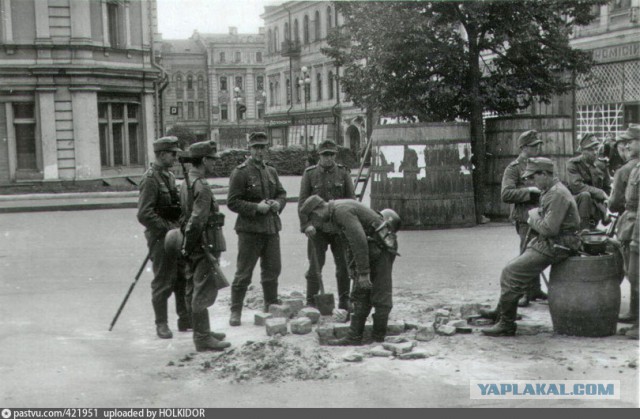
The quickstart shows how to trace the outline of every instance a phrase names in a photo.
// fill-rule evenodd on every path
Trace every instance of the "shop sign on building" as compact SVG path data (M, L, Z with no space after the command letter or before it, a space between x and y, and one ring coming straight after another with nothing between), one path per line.
M627 44L617 45L601 48L593 49L593 58L595 62L602 63L640 59L640 43L629 43Z

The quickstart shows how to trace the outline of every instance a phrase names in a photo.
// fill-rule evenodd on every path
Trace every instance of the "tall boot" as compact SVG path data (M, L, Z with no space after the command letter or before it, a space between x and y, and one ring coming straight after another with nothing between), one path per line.
M243 289L232 287L231 292L231 308L230 306L231 313L229 323L232 326L241 326L241 315L245 296L246 292L246 288Z
M162 339L169 339L173 337L172 333L168 326L167 303L167 299L156 301L152 301L154 311L155 315L155 320L157 336Z
M179 331L183 332L188 330L192 328L192 315L189 307L186 301L186 290L184 286L186 284L177 284L174 288L174 292L176 308L176 312L178 316L177 325Z
M516 301L508 301L500 300L500 317L499 322L492 327L481 331L484 335L493 337L506 336L515 336L517 325L515 322L517 314L518 302Z
M387 330L387 326L389 317L390 309L386 308L375 308L375 312L372 316L373 320L373 328L372 337L375 342L383 342L385 338Z
M208 311L206 308L205 310L192 314L193 332L193 338L196 350L199 352L208 351L219 351L231 346L229 342L222 342L212 336L209 326L209 316Z
M541 284L542 278L540 274L537 279L533 283L529 291L528 299L531 301L540 300L546 300L548 299L548 295L541 289Z
M262 283L264 303L264 312L268 314L269 306L273 304L279 304L278 295L278 283L275 279L271 281L265 282Z
M206 329L210 331L210 335L214 338L221 341L225 339L226 338L226 334L224 333L218 333L211 331L210 323L210 319L208 315L208 311L207 309L206 324Z
M355 302L353 311L351 314L351 319L350 328L347 336L340 339L332 339L327 342L328 345L333 346L349 346L353 345L355 346L362 345L362 341L363 337L366 320L372 307L360 302Z
M630 297L630 301L629 310L627 313L620 315L618 321L622 323L633 323L638 321L639 297L638 293L632 290Z
M479 309L478 314L483 318L491 320L495 322L499 321L500 315L500 302L499 302L494 310L486 309Z

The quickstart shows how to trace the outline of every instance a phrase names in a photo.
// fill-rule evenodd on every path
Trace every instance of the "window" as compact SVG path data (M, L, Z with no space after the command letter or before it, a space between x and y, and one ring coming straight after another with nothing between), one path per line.
M111 48L116 48L121 47L120 42L120 12L118 3L114 2L109 2L106 4L107 10L107 24L108 36L109 44Z
M220 107L220 110L221 120L228 120L228 109L226 104L222 104Z
M14 122L13 120L15 134L17 158L16 170L38 171L37 152L35 110L34 103L13 103Z
M333 99L334 97L334 75L332 71L330 71L328 75L328 99Z
M268 30L267 43L267 49L269 53L272 52L272 40L273 38L271 29Z
M221 78L220 76L220 90L223 91L227 91L227 78L226 76L222 76Z
M195 113L194 102L188 102L188 114L187 118L191 120L191 119L195 119Z
M140 133L140 104L109 98L99 99L98 112L101 163L103 167L112 167L144 164L143 149Z
M264 117L264 104L262 103L260 103L257 108L258 114L258 119L263 119Z
M241 90L243 90L243 80L241 76L236 76L235 79L235 86L239 88Z
M205 104L203 101L199 101L201 102L198 102L198 119L205 119Z
M299 24L297 19L295 19L294 22L294 40L297 45L300 41L299 30Z
M198 89L198 97L202 99L203 98L205 97L204 80L204 76L202 75L198 75L198 79L197 83Z
M260 91L264 90L264 76L257 76L256 79L257 90Z
M316 10L315 15L314 32L314 40L318 42L321 38L321 29L320 12Z
M291 103L291 83L290 79L287 79L286 82L286 101L287 105L290 105Z
M289 29L290 29L288 23L289 22L285 22L284 27L284 39L286 40L290 40L290 36Z
M237 63L241 62L241 53L240 51L236 51L235 54L235 62Z
M262 61L262 52L257 52L256 55L256 62L261 63Z
M269 85L269 105L272 106L273 106L274 103L273 98L274 100L273 82L270 82Z
M225 52L220 52L219 57L219 62L221 63L225 63L226 61Z
M299 81L300 83L300 79L297 76L296 78L295 88L296 90L296 101L297 103L301 103L300 88L301 87Z
M317 97L316 99L317 101L321 101L322 99L322 77L321 73L317 73L316 84L317 93Z
M184 95L183 85L183 81L182 77L179 73L176 77L176 98L179 99L183 99Z
M188 75L187 78L187 90L193 90L193 77L192 75Z
M628 9L631 7L631 0L614 0L611 5L611 9L613 12L621 10Z
M333 25L332 18L332 10L330 6L328 6L327 9L327 19L326 17L327 23L326 25L327 29L327 34L329 30Z
M303 25L303 40L304 44L308 44L309 42L309 19L308 15L306 15L304 16Z
M274 90L275 96L275 102L276 106L280 105L280 86L278 81L276 81L275 84L275 92Z
M177 102L177 108L178 112L177 117L178 119L182 119L184 118L183 111L183 103L181 102Z
M276 27L274 31L274 45L273 50L275 51L279 51L280 47L279 46L279 29Z

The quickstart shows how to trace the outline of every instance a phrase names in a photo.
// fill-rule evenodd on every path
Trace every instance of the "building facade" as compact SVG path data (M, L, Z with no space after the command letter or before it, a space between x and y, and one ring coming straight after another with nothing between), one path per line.
M246 135L251 131L264 129L265 98L265 35L261 32L253 34L238 34L236 27L230 27L228 34L202 34L195 32L189 40L175 40L163 42L162 55L162 63L171 80L163 95L163 115L166 128L178 125L189 127L200 139L215 139L221 148L246 147Z
M0 0L0 134L0 184L28 180L73 180L142 173L147 164L153 159L152 142L156 134L154 98L161 84L161 71L153 62L154 38L157 31L155 0L128 1L124 0Z
M311 147L326 139L332 139L342 146L350 148L356 153L364 144L367 130L365 111L346 100L339 83L341 69L336 67L330 59L321 52L321 48L328 46L326 41L328 33L343 23L342 16L337 16L333 2L311 1L289 1L276 6L266 6L263 15L266 33L266 82L267 102L265 119L270 139L273 145L287 146L296 144Z

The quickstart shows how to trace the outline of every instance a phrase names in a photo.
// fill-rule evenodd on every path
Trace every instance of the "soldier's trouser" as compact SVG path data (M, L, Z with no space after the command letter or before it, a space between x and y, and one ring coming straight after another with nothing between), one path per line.
M189 268L190 274L188 277L186 293L190 308L193 313L200 313L204 310L213 305L217 297L218 292L215 285L215 281L212 275L212 270L209 262L203 252L197 251L190 255L189 260ZM216 252L213 257L220 258L220 252Z
M520 238L520 251L522 254L527 245L527 233L529 233L530 227L527 222L516 222L515 226L518 234ZM536 296L537 293L541 292L541 277L542 276L538 275L537 280L532 281L531 285L527 293L528 297L531 299ZM533 237L529 237L530 241Z
M603 216L602 212L597 208L596 203L589 192L582 192L574 196L578 209L579 214L581 219L580 228L585 229L597 226L600 220L602 220Z
M176 294L176 311L179 317L188 317L189 313L185 296L186 281L184 269L178 269L178 261L168 256L164 250L164 236L154 242L147 244L151 245L150 252L150 257L154 274L154 278L151 283L152 295L152 302L155 314L155 324L167 323L167 301L174 291Z
M517 301L531 287L531 283L537 279L541 272L553 263L557 263L567 258L567 256L561 256L551 257L543 254L531 248L527 248L523 254L510 261L505 267L502 272L500 281L501 285L501 289L500 304L505 303L509 304Z
M279 234L266 234L238 232L238 246L237 269L232 285L232 291L244 294L251 282L253 270L259 258L260 259L261 275L261 283L271 282L277 285L278 277L281 271L281 258Z
M370 278L372 285L371 289L363 289L355 285L351 294L351 298L354 304L354 312L352 315L352 325L364 328L364 321L359 318L361 312L365 321L372 307L376 310L373 315L374 325L374 334L384 337L386 331L389 314L392 308L392 272L395 255L389 252L381 250L374 243L369 243L370 274Z
M339 299L339 308L347 309L350 289L350 279L348 273L345 250L345 244L339 234L329 234L318 231L312 239L308 239L307 248L309 264L309 268L305 274L307 282L307 302L311 304L314 295L318 294L320 281L322 277L322 270L325 264L327 248L330 247L336 268L336 273L337 287Z
M639 292L639 276L640 274L638 270L638 252L630 246L630 241L624 241L622 250L624 258L625 272L630 284L630 295L629 314L633 315L638 319L639 303L640 299Z

